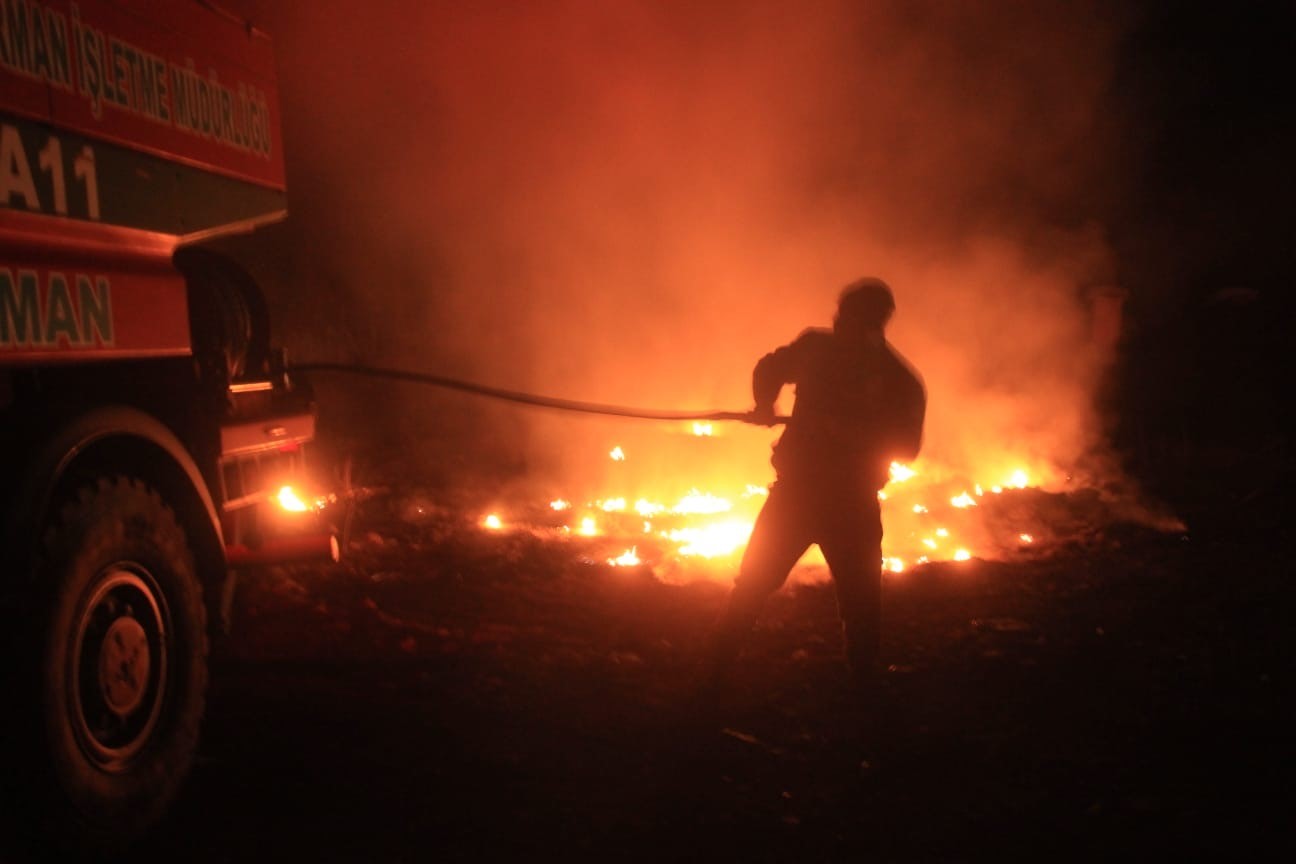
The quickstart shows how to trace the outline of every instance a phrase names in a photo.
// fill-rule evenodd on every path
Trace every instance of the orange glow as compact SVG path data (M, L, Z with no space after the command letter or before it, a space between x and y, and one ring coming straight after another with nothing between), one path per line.
M269 4L316 39L361 58L402 39L416 45L417 73L394 83L436 94L437 111L410 112L411 138L437 141L436 159L419 148L391 148L405 163L380 171L347 170L351 139L323 141L336 124L330 112L306 112L320 134L319 166L333 169L343 199L379 202L390 219L354 219L357 231L319 246L318 272L371 293L355 332L380 332L384 310L411 308L409 273L437 272L437 338L427 351L407 351L410 366L460 369L471 378L535 392L676 411L750 410L752 364L808 326L829 326L844 281L873 273L892 283L899 308L886 335L915 366L929 391L922 455L875 465L885 533L880 557L943 563L960 548L979 560L1041 552L1071 521L1064 504L1024 490L1075 491L1076 484L1105 480L1101 433L1094 395L1109 380L1116 349L1097 337L1106 316L1121 334L1120 308L1094 305L1122 276L1109 234L1087 217L1055 225L1043 207L1006 207L987 220L982 193L1030 179L1021 197L1083 216L1110 155L1099 140L1076 156L1076 132L1108 117L1111 65L1131 23L1122 16L1093 16L1085 4L1033 4L1007 28L981 20L1000 16L914 14L907 4L827 2L718 14L706 4L494 4L489 14L459 5L403 4L419 14L371 16L355 39L308 4ZM752 524L773 475L769 449L784 429L723 421L637 422L502 408L464 413L462 457L521 472L505 493L486 487L462 519L493 505L508 513L507 529L567 536L585 558L600 563L637 543L646 566L695 579L703 562L678 567L685 531L708 532L721 520ZM361 104L390 64L358 63L331 82L339 104ZM405 256L373 254L407 226L422 226L445 242L414 244ZM442 429L441 402L409 393L409 428L419 428L423 411ZM735 561L719 560L704 576L729 582ZM727 503L707 510L676 506L691 495ZM772 408L789 415L797 395L788 386ZM308 97L318 75L288 78ZM454 470L466 484L491 472ZM452 455L429 439L430 461ZM410 16L437 24L424 34ZM1052 512L1066 524L1038 524ZM1034 534L1029 548L1012 531Z
M733 473L723 454L709 453L698 461L659 452L643 443L625 442L644 454L631 466L606 470L602 488L573 489L542 504L544 512L576 512L558 532L606 544L593 557L614 566L646 566L661 578L730 580L747 544L755 519L770 489ZM891 483L879 493L885 529L882 568L887 574L902 574L932 562L995 558L1010 551L1037 542L1024 524L1004 539L983 521L996 517L989 493L1013 493L1034 475L1008 462L990 466L985 474L1009 485L984 485L974 476L920 460L914 464L894 463L890 466ZM798 563L804 578L820 579L826 563L816 546ZM497 516L482 523L493 530L506 528ZM620 445L609 454L621 463L626 454ZM702 443L688 446L711 447L708 436L698 436ZM742 437L736 434L724 438L727 447ZM515 518L506 526L513 530L522 524ZM537 523L535 530L556 530Z
M497 514L491 513L484 518L482 523L485 528L497 531L503 529L503 523L501 519Z
M616 566L635 566L642 563L637 554L637 547L633 547L627 550L621 555L614 558L607 559L607 563Z
M908 466L898 462L891 462L889 470L890 481L894 483L899 483L913 478L918 473Z
M635 502L634 509L639 515L647 517L663 512L667 509L664 505L641 498Z
M682 528L665 532L665 536L673 542L680 544L679 553L688 556L697 556L708 559L732 555L745 545L752 529L752 523L741 520L727 520L706 526Z
M278 503L285 511L292 512L306 512L310 507L298 496L291 486L286 485L281 487L277 494L276 499Z
M672 509L672 513L683 514L711 514L727 512L733 508L730 501L708 493L703 493L694 488L678 502Z

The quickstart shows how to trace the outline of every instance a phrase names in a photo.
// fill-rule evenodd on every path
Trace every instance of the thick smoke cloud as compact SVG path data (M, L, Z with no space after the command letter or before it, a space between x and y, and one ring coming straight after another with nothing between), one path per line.
M661 407L747 407L751 363L807 325L827 325L839 287L860 275L880 275L894 286L899 306L890 336L924 375L930 394L927 457L971 474L1021 456L1069 470L1101 441L1091 400L1109 348L1094 339L1089 294L1112 283L1102 228L1090 220L1105 196L1106 131L1096 111L1109 81L1120 24L1106 4L770 2L719 4L630 2L286 4L248 1L243 10L277 41L290 181L289 290L327 300L313 314L288 309L289 340L298 354L405 364L560 396ZM600 460L610 439L651 442L662 430L517 411L400 389L392 421L433 429L475 458L515 459L540 477L559 477ZM735 432L724 465L764 479L767 430Z

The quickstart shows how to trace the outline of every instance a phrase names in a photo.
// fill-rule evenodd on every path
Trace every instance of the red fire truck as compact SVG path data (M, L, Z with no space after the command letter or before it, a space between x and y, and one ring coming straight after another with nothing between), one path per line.
M308 391L291 380L269 339L266 305L257 285L233 263L203 246L205 240L279 220L285 213L284 170L271 46L265 35L204 0L0 0L0 532L0 615L4 654L1 781L40 806L41 820L93 840L132 837L163 813L193 759L205 700L208 646L219 633L236 571L258 563L337 554L330 532L270 515L316 508L296 493L315 420Z

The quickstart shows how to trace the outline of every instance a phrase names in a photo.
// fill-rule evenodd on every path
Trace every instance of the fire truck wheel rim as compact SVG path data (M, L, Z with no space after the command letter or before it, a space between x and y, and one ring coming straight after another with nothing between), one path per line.
M72 722L77 741L85 755L103 770L110 772L124 771L148 744L165 702L167 678L168 615L164 595L147 569L134 562L119 562L103 570L90 591L77 622L68 683L70 689Z

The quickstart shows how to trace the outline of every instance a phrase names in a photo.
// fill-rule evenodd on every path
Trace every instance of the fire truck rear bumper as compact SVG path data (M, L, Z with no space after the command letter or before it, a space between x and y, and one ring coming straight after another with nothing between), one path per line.
M233 567L258 566L291 563L314 563L335 562L339 560L339 544L336 535L329 532L289 535L271 538L254 547L242 544L229 545L225 549L227 565Z

